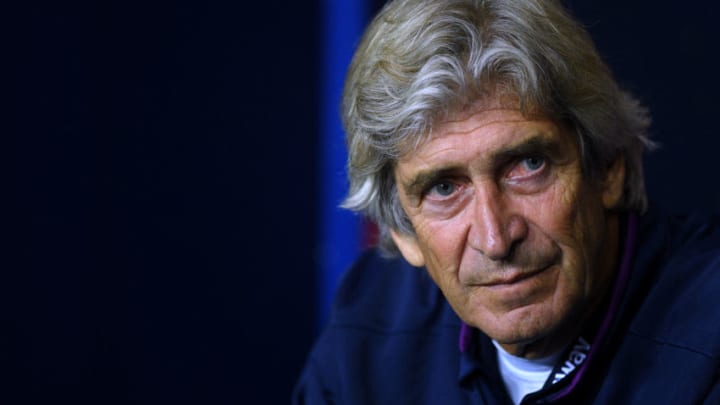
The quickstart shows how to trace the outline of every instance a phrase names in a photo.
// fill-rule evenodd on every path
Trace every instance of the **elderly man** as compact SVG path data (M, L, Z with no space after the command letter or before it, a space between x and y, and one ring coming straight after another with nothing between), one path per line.
M641 158L648 146L646 111L628 94L620 90L583 29L553 0L399 0L389 3L370 25L355 55L345 85L343 111L348 143L351 187L345 206L373 218L380 228L380 253L370 251L350 270L338 292L331 323L315 345L293 397L296 403L520 404L559 403L577 404L720 403L720 311L715 304L720 285L720 233L701 221L672 219L647 209Z

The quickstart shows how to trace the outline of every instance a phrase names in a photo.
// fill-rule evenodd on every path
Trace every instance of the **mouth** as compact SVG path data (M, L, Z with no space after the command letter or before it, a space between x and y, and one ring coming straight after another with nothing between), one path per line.
M542 273L551 267L551 265L547 265L538 269L530 271L513 271L500 277L495 278L487 282L480 284L481 287L507 287L515 285L520 284L524 281L532 278Z

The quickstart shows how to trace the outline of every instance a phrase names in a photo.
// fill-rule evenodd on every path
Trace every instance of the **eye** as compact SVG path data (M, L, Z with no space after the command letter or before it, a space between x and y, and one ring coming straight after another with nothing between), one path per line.
M456 189L456 185L450 182L445 181L434 184L429 190L429 194L436 195L442 197L447 197L453 194Z
M547 159L541 156L529 156L517 160L506 175L506 180L513 182L524 182L533 179L539 179L542 174L547 172L548 164Z
M545 162L544 158L538 157L530 157L523 159L522 163L528 171L536 171L540 169L544 166Z

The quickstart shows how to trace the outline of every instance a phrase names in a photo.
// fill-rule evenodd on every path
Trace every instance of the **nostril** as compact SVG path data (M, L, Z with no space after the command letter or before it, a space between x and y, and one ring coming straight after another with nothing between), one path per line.
M476 229L472 236L471 245L485 256L492 260L501 260L507 256L512 245L505 228L496 224L480 223L475 226Z
M517 215L515 215L510 217L507 227L508 236L514 245L519 241L523 240L527 237L528 227L525 219Z

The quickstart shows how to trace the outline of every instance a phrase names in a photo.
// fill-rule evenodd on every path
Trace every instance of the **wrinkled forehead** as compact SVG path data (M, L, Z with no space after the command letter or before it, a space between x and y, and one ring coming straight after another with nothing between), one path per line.
M524 105L514 95L504 95L502 96L487 96L472 102L432 114L428 114L429 124L425 133L416 134L407 138L405 142L399 146L399 160L404 160L410 157L430 142L444 136L466 132L470 129L474 129L500 122L508 122L508 112L513 112L514 122L529 121L552 121L559 127L566 129L566 125L550 117L550 114L542 112L540 108Z

